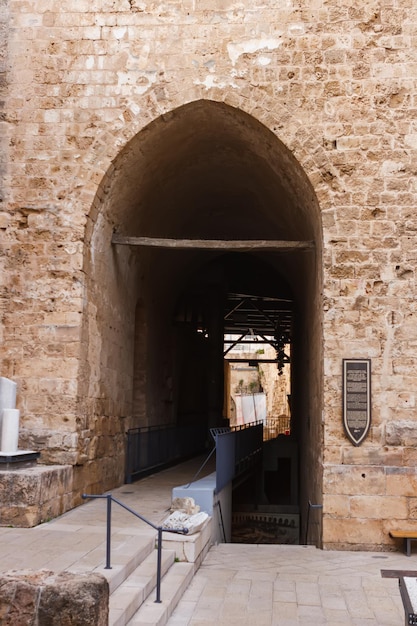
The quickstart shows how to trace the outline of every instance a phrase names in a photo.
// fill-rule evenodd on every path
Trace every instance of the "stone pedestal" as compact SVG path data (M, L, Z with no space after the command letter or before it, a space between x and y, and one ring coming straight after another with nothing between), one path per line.
M10 467L3 469L0 463L0 525L26 528L35 526L58 516L69 510L73 507L73 467L69 465L63 466L46 466L36 465L32 467L16 469Z

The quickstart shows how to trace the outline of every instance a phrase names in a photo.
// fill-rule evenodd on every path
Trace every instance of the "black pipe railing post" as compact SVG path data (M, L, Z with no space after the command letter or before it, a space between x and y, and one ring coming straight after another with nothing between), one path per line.
M162 527L158 527L158 538L157 543L158 541L157 550L157 570L156 593L156 598L155 603L161 603L161 573L162 551Z
M81 494L82 499L107 499L106 543L106 564L104 569L111 569L110 559L111 557L111 519L112 501L116 503L142 521L156 530L158 534L157 557L157 573L156 596L155 602L161 603L161 585L162 563L162 531L173 533L184 534L188 534L188 529L184 528L175 530L157 526L135 511L123 503L112 496L112 494L104 495L99 495Z
M112 500L112 496L110 493L107 497L107 520L106 525L107 529L106 534L106 564L105 569L111 569L110 558L111 560L111 516Z
M323 504L313 504L309 499L308 501L307 519L306 523L305 540L305 544L303 545L308 545L309 524L310 522L310 510L313 509L321 509L323 508Z

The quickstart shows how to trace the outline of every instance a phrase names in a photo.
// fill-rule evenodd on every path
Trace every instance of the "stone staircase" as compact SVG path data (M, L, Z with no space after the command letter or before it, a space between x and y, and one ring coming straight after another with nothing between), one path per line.
M103 574L108 579L110 592L109 611L109 626L164 626L169 618L207 553L211 543L211 520L210 518L200 532L187 536L168 533L163 533L162 555L161 603L156 603L156 584L157 562L156 536L151 533L135 536L119 534L112 538L111 569L104 569L103 562L105 546L101 545L71 567L71 571L81 572L92 571Z

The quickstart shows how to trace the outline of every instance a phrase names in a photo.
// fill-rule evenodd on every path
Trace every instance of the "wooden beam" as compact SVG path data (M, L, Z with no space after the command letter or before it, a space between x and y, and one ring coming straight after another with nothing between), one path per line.
M248 362L255 363L253 362L260 363L278 363L278 359L266 358L260 359L262 358L254 358L250 357L246 358L230 358L228 357L224 360L231 363L250 363ZM290 363L290 359L286 356L282 361L284 363Z
M112 243L118 245L179 249L198 249L203 250L207 249L220 250L242 250L246 251L258 249L273 250L310 249L314 247L314 241L265 240L232 240L178 239L143 237L135 237L125 236L115 233L112 235Z

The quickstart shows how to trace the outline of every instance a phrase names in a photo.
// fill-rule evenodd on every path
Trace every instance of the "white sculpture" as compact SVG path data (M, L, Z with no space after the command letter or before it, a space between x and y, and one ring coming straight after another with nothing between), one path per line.
M17 384L13 381L4 377L0 377L0 454L13 454L17 452L18 448L19 421L20 413L16 406L16 394Z
M19 423L20 411L17 409L4 408L2 412L1 437L0 452L4 454L15 454L18 450Z
M189 535L193 534L201 530L209 516L204 512L200 512L192 515L176 510L163 522L163 529L170 530L176 530L178 531L187 530Z

